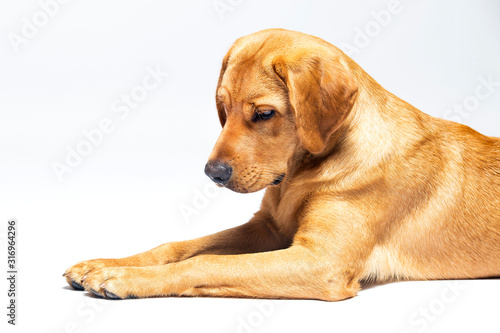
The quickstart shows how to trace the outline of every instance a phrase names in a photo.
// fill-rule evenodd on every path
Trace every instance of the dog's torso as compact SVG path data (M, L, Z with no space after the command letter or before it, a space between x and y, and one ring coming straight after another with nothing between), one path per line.
M69 268L64 275L71 286L111 298L144 297L163 295L212 296L317 299L335 301L355 296L364 281L400 279L450 279L500 276L500 139L484 136L466 126L429 116L388 92L340 50L317 37L280 29L269 29L241 38L233 44L223 61L216 93L216 104L220 122L223 128L205 167L205 173L216 183L237 192L247 193L267 189L260 209L248 223L215 234L188 241L168 243L143 253L120 259L100 259L81 262Z
M325 232L336 233L341 237L346 230L335 228L340 215L345 215L352 229L363 228L372 240L364 255L366 261L358 269L362 271L361 280L473 278L500 275L500 139L483 135L466 126L426 115L393 95L393 100L382 112L376 125L365 123L363 114L355 115L351 122L357 125L344 129L331 153L318 157L301 156L307 161L281 187L267 189L263 207L270 210L280 230L292 236L301 228L298 217L309 202L319 197L332 203L331 219L325 222ZM330 206L321 204L313 209L324 210ZM367 224L351 211L366 217Z

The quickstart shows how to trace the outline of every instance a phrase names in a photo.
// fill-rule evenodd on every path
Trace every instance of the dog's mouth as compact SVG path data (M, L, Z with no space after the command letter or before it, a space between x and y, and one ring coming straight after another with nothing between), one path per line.
M218 186L223 187L225 187L233 191L240 193L249 193L258 191L262 189L262 187L256 186L255 182L249 186L245 186L244 184L233 180L231 181L225 185L219 185L218 183ZM285 174L283 173L275 178L271 183L267 183L271 186L274 185L279 185L283 180L285 178Z
M279 175L271 184L272 185L279 185L283 180L285 176L284 172L283 174Z

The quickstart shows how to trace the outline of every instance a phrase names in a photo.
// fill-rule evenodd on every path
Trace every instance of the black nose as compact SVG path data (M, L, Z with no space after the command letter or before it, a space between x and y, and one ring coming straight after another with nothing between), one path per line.
M232 174L232 167L227 164L220 161L209 161L205 167L205 174L210 178L216 183L220 185L226 185L228 182Z

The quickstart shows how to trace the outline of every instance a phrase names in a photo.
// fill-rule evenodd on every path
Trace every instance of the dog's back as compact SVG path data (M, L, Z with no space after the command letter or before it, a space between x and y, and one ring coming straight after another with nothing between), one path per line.
M500 276L500 139L483 135L464 125L428 116L413 109L412 112L417 112L421 124L410 155L399 156L391 164L394 169L391 189L393 193L392 221L386 239L376 246L367 262L365 279L429 279L470 278ZM406 112L404 107L400 112Z

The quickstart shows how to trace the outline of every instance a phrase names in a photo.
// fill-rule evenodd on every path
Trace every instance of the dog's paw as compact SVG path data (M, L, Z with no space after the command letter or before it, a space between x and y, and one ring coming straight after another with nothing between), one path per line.
M96 259L92 260L88 260L80 262L70 267L66 271L63 275L66 279L67 283L76 290L84 290L82 283L83 277L93 270L106 267L110 267L116 266L116 260L112 259Z
M92 270L82 278L82 287L86 290L91 292L98 297L113 299L121 299L145 297L151 296L147 291L148 288L144 288L148 283L148 279L141 273L140 268L130 267L106 267Z

